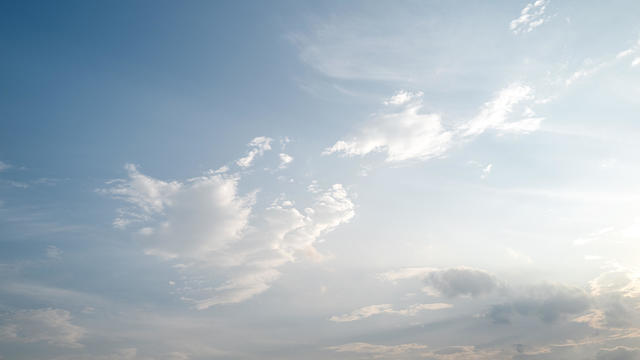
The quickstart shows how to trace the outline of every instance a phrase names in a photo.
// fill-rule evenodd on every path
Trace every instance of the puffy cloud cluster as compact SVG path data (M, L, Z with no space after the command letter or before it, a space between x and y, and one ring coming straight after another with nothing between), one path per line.
M336 184L327 189L312 188L312 205L301 210L296 208L291 200L278 199L265 209L255 209L256 191L241 195L238 190L240 176L212 171L202 176L182 181L164 181L142 174L134 165L127 165L128 178L109 183L110 187L99 191L128 203L113 224L121 228L138 223L137 234L146 247L146 254L173 261L183 276L183 286L178 288L184 298L201 310L217 304L241 302L267 290L280 274L277 268L303 255L317 260L323 257L314 247L317 240L354 216L354 205L342 184ZM269 142L266 138L256 138L252 143L265 149Z
M516 34L531 32L537 27L543 24L548 19L544 16L548 1L546 0L536 0L536 1L528 4L522 9L519 17L510 22L510 29Z
M389 110L374 115L372 119L363 126L357 134L349 139L338 141L322 153L325 155L337 153L346 156L363 156L373 153L385 153L387 162L396 163L411 161L422 161L443 156L455 144L471 139L489 130L495 130L498 134L515 133L528 133L538 129L543 118L537 117L529 110L523 118L516 121L509 121L517 105L534 100L533 91L530 87L516 83L510 85L498 92L494 98L482 106L478 114L469 121L456 126L447 128L443 123L441 115L422 113L423 105L421 92L414 93L401 91L383 102Z

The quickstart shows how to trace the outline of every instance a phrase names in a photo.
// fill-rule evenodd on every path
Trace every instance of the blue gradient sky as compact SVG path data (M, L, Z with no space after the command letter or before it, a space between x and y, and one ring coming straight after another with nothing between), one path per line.
M451 1L95 2L0 2L0 228L0 359L156 359L160 360L211 359L640 359L640 208L639 195L640 3L629 1Z

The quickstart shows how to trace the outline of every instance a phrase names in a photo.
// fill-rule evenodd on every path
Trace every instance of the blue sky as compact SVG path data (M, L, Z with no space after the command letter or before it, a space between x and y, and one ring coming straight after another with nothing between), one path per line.
M160 360L211 359L640 359L640 235L638 117L640 106L640 5L635 1L536 1L462 1L86 2L1 2L0 7L0 78L4 90L0 102L0 359L156 359Z

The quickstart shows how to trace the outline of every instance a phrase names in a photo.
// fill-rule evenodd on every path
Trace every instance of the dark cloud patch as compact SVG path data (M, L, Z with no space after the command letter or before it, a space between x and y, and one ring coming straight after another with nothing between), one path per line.
M466 296L470 296L474 297L489 293L498 287L499 283L495 277L485 271L467 268L452 268L448 269L434 271L427 274L424 280L427 285L446 297Z
M501 304L493 305L486 316L496 323L509 323L514 315L527 316L533 316L539 318L542 322L550 323L566 315L574 315L582 313L589 309L591 305L590 299L587 293L580 289L572 287L555 285L541 285L529 289L525 295L518 297L512 301Z

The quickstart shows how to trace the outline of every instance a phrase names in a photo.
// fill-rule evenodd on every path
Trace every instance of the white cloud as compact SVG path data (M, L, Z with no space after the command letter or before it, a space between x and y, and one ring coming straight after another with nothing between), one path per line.
M379 278L383 280L392 281L403 280L413 278L423 278L427 274L434 271L438 270L437 268L427 267L412 267L389 271L379 275Z
M634 53L634 49L630 48L619 52L616 56L617 59L623 58L628 56Z
M477 136L488 130L496 130L500 133L526 133L534 131L538 129L542 118L536 117L529 117L513 122L509 122L509 116L513 111L515 106L529 100L534 100L533 89L528 86L514 83L501 90L493 99L483 105L479 113L471 120L460 127L463 137Z
M395 310L391 304L383 304L366 306L343 315L337 316L332 316L329 320L336 322L349 322L364 319L375 315L384 314L394 314L406 316L416 316L419 312L427 310L440 310L453 307L453 305L445 303L430 303L428 304L414 304L406 308Z
M364 126L356 136L349 140L338 141L332 147L325 150L323 154L341 153L347 156L363 156L371 153L380 152L386 153L386 162L400 162L410 160L425 160L440 156L451 147L452 133L444 129L439 114L421 114L420 111L423 107L421 98L413 93L397 103L402 104L401 109L375 115L374 119Z
M414 93L403 90L399 90L396 94L389 98L383 101L383 104L388 105L402 105L407 103L413 100L422 98L424 94L423 92L416 92Z
M72 348L78 348L83 346L79 342L84 336L86 332L83 328L71 323L71 315L68 311L59 309L45 308L47 309L27 310L20 310L13 314L9 315L6 321L0 328L0 340L27 343L45 342L54 346Z
M634 67L640 65L640 57L635 58L631 63L631 66Z
M2 161L0 161L0 172L4 171L5 170L10 168L12 166Z
M512 84L502 90L490 101L484 104L477 115L469 121L451 129L446 129L439 114L422 114L422 93L409 93L402 90L384 103L396 105L388 111L377 114L359 130L358 134L349 139L338 141L324 151L323 155L338 153L350 157L367 155L373 153L386 153L386 162L422 161L442 156L455 144L475 137L489 130L496 130L498 134L515 133L528 133L538 129L543 118L530 116L516 121L509 121L511 114L516 106L528 101L534 101L533 91L530 87L518 84Z
M489 164L483 168L481 178L482 179L484 180L485 179L488 177L492 170L493 165L491 164Z
M354 215L354 205L343 185L337 184L323 191L318 186L313 193L313 205L303 210L295 209L293 202L283 198L277 200L261 212L254 209L256 191L241 196L238 192L239 176L210 172L203 176L183 181L166 182L141 174L134 166L127 166L130 178L110 183L111 187L99 191L122 200L132 206L121 212L115 223L129 224L141 221L142 227L136 231L147 248L146 254L182 263L181 269L184 279L182 286L176 286L183 298L201 309L219 304L241 302L267 290L280 275L277 267L303 256L317 261L324 257L313 247L320 237L330 232L339 225L348 222ZM220 283L221 277L228 279Z
M332 316L329 320L336 322L349 322L367 318L371 316L383 313L389 313L393 311L391 304L380 304L378 305L374 305L366 306L356 310L352 311L351 313L338 316Z
M519 17L510 22L510 28L514 34L527 33L533 31L537 27L543 24L547 19L544 15L548 2L547 0L536 0L536 1L528 4L522 9Z
M339 225L350 221L355 214L354 205L342 185L336 183L332 188L316 193L313 206L300 211L294 207L290 201L283 200L271 205L261 215L258 222L250 227L245 235L237 243L216 255L217 263L224 263L233 270L232 279L210 291L198 291L201 296L207 294L203 300L197 301L197 307L203 309L217 304L241 302L268 289L271 283L281 275L276 268L301 256L316 260L322 260L323 256L313 247L320 237L332 231Z
M190 257L206 256L207 252L218 250L238 238L246 226L253 202L253 193L242 197L237 194L237 178L220 174L212 174L180 182L176 181L168 182L155 179L140 173L134 165L126 165L129 179L116 182L114 186L100 191L126 202L134 206L120 212L121 216L115 220L116 227L123 227L133 222L150 220L154 218L160 218L165 220L139 230L146 235L155 235L149 242L149 251L158 254L165 254L169 257L185 256Z
M255 138L247 145L250 149L245 157L241 158L236 161L236 164L241 167L244 168L251 166L256 156L262 156L265 151L271 150L270 144L273 139L266 137L262 136Z
M280 162L279 169L283 169L287 167L294 159L293 157L285 153L281 153L279 154Z
M640 277L629 270L623 269L618 269L618 270L606 272L593 279L590 283L591 295L598 296L615 293L625 297L640 298Z

